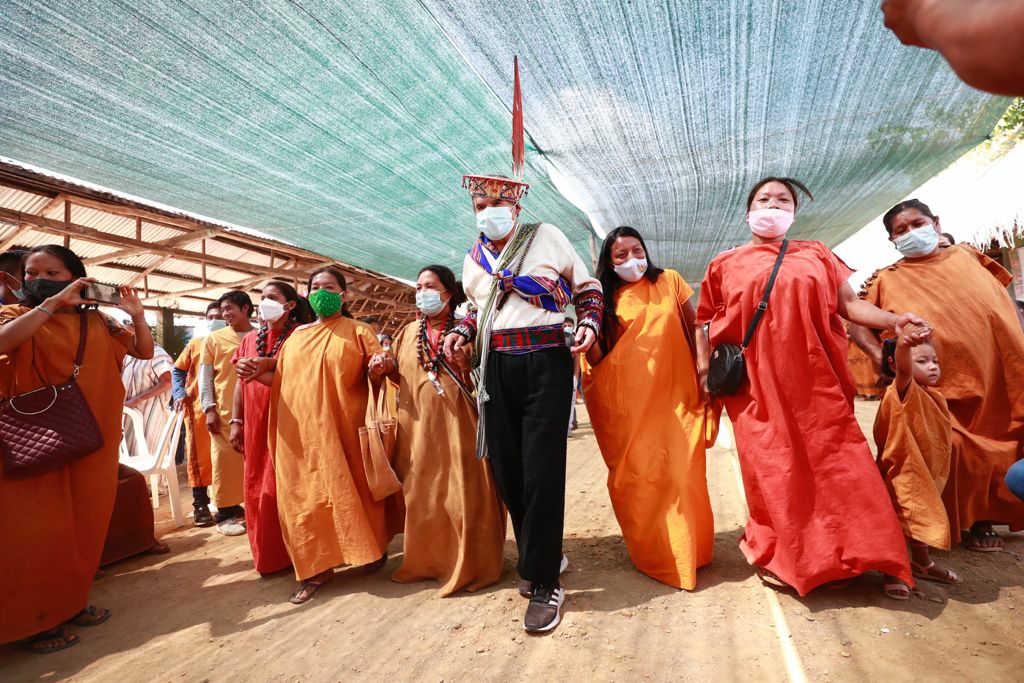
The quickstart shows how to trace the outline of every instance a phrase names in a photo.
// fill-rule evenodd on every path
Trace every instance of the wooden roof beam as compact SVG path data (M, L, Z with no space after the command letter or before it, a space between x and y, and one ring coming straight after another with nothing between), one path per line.
M289 279L295 275L295 271L244 263L235 260L208 255L206 256L176 247L160 247L153 249L153 245L144 241L106 233L96 229L66 221L61 221L33 214L0 207L0 219L18 223L28 223L35 226L40 231L71 237L99 244L104 244L127 248L134 247L176 257L189 262L206 263L213 266L241 272L250 271L266 276L277 276Z
M179 247L204 238L218 231L211 228L206 230L178 235L174 237L150 243L145 247L136 247L118 250L107 254L82 260L85 265L97 265L130 257L145 253L160 253L160 247Z

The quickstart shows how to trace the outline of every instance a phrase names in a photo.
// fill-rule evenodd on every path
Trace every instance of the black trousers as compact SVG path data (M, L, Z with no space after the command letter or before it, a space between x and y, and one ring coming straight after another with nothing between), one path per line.
M491 352L488 357L486 389L490 399L485 408L486 431L490 464L497 488L509 511L518 548L518 573L523 579L546 586L552 585L558 580L562 551L566 465L567 429L572 397L573 361L567 347L558 347L519 355Z

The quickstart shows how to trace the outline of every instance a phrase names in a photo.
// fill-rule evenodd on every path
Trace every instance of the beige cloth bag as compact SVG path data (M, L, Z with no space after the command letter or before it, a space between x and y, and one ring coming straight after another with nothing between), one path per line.
M402 486L392 466L396 443L397 421L391 414L386 398L387 393L382 386L378 392L368 378L369 388L366 421L366 426L359 428L359 435L361 454L368 486L375 500L380 501L400 491ZM382 382L387 382L385 377Z

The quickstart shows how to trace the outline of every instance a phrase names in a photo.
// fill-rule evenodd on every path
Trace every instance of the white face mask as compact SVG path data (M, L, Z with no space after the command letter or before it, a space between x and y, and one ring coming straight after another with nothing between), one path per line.
M476 214L477 228L491 241L504 239L512 230L514 226L511 207L503 206L496 206L483 209Z
M753 234L766 239L773 239L786 234L796 218L792 212L774 208L752 210L748 212L747 222Z
M904 257L913 258L924 256L932 252L937 247L939 236L932 223L909 231L893 239L893 243Z
M267 322L274 322L278 320L285 314L284 305L270 298L263 298L259 305L260 317Z
M222 320L217 319L213 320L204 320L194 326L193 337L197 338L205 336L213 332L224 328L227 324Z
M433 290L422 290L415 293L415 298L418 309L425 315L429 317L436 315L442 311L446 303L441 300L440 292Z
M632 283L639 281L648 269L648 262L646 258L631 258L623 263L614 266L614 271L622 280Z

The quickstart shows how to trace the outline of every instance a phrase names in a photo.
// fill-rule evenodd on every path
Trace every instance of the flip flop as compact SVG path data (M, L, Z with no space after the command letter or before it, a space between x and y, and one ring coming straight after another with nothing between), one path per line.
M755 565L755 572L762 582L777 588L789 588L789 586L776 575L772 572L764 568Z
M69 648L81 641L77 635L67 633L63 625L38 634L24 641L23 644L26 649L36 654L48 654ZM52 640L60 641L58 645L46 647L36 646L37 643Z
M169 553L171 549L167 544L161 541L157 541L157 543L153 546L147 550L146 550L144 554L155 555L159 555Z
M329 579L324 581L308 580L301 583L299 590L289 597L289 602L298 605L304 604L310 600L321 586L329 581ZM299 597L304 594L307 597Z
M955 584L960 583L959 577L953 570L946 568L939 568L945 572L945 577L930 573L930 570L936 567L935 562L931 561L928 565L922 565L911 561L912 573L917 578L945 584Z
M891 599L903 601L909 600L911 593L911 589L905 584L901 582L893 582L883 584L882 590L885 595Z
M89 605L73 617L67 622L77 626L86 627L96 626L103 623L109 619L111 615L111 611L103 608L99 608Z
M996 538L1002 540L1000 536L994 531L990 529L986 531L976 531L972 529L968 531L968 539L973 539L977 544L986 539ZM999 552L1003 550L1003 546L987 546L975 545L969 542L967 542L967 549L976 552Z

